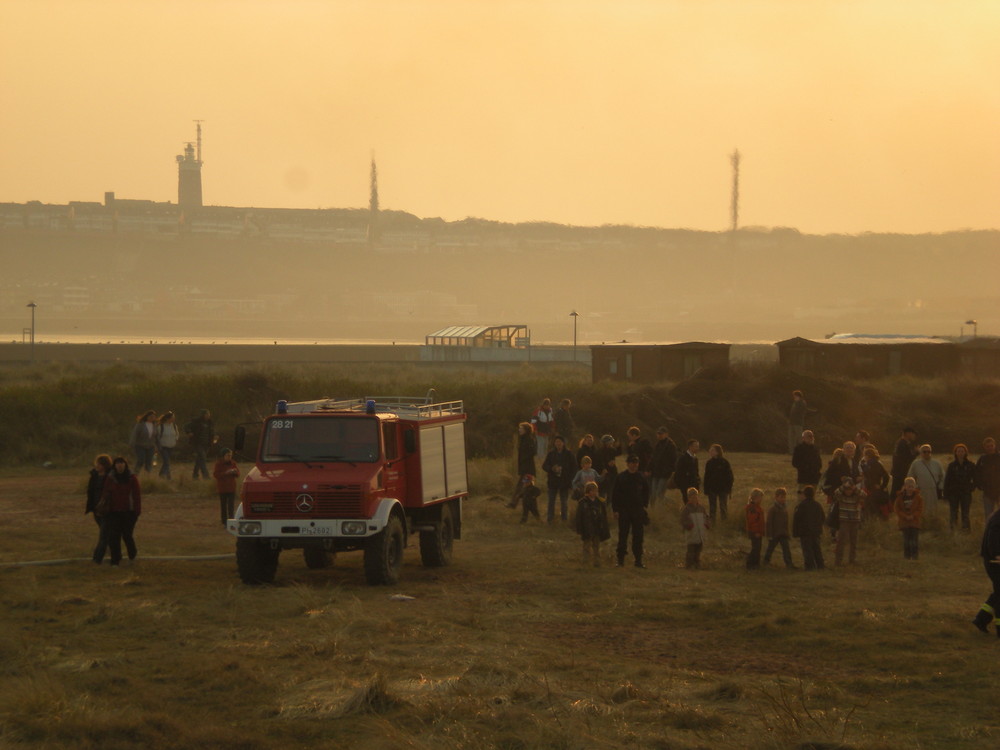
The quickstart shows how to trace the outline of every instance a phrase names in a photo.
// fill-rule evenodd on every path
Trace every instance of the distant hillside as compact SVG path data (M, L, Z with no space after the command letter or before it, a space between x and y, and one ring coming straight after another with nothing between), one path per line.
M380 244L369 246L365 240L367 212L355 210L317 212L205 209L202 231L178 232L177 216L161 213L157 231L106 232L80 229L88 212L76 211L72 222L58 214L48 225L27 229L8 218L0 234L0 250L5 272L0 282L0 336L19 337L28 299L37 301L39 318L53 332L70 326L135 327L156 336L205 335L360 337L413 340L447 324L526 323L537 340L569 341L573 331L570 311L577 310L580 343L627 340L769 340L849 331L956 334L965 320L977 319L980 333L1000 332L1000 314L995 303L995 278L1000 270L1000 231L956 232L937 235L804 235L792 229L742 230L734 234L621 226L575 227L543 223L507 224L479 219L451 222L383 211ZM239 231L207 231L213 219Z

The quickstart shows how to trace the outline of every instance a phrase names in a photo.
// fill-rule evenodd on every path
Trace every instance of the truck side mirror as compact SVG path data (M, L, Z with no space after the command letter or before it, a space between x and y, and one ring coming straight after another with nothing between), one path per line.
M415 432L412 430L406 430L404 433L404 446L405 450L409 455L417 451Z
M234 450L238 451L242 451L245 445L246 435L246 429L242 426L237 426L234 431L234 438L233 442Z

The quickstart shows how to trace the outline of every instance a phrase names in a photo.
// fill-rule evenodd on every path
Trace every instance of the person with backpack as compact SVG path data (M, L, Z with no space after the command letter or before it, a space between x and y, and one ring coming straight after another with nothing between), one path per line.
M161 459L160 477L169 480L171 479L171 456L179 440L179 430L177 426L174 413L168 410L159 418L156 431L156 447Z

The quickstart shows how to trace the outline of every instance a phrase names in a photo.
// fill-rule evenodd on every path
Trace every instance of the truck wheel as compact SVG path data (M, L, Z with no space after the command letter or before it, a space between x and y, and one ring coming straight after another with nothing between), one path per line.
M306 566L310 569L324 569L333 566L333 555L323 548L313 548L303 548L303 554Z
M450 504L444 504L441 509L441 518L434 531L421 531L420 536L420 551L423 565L429 567L437 567L449 565L451 561L454 537L454 526Z
M245 539L241 538L236 541L236 554L239 576L244 583L253 585L273 582L277 568L280 550L272 550L266 542L258 539Z
M392 585L398 583L402 561L404 542L404 531L402 523L398 516L394 515L389 518L387 525L383 531L369 539L364 550L364 565L366 578L368 585Z

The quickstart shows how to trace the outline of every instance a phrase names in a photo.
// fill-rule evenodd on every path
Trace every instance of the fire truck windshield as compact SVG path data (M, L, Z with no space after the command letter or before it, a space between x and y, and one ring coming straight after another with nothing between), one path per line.
M377 461L380 453L378 423L376 419L351 417L292 415L270 418L266 423L261 458L262 462L281 462L298 461L307 462L340 461L355 463Z

